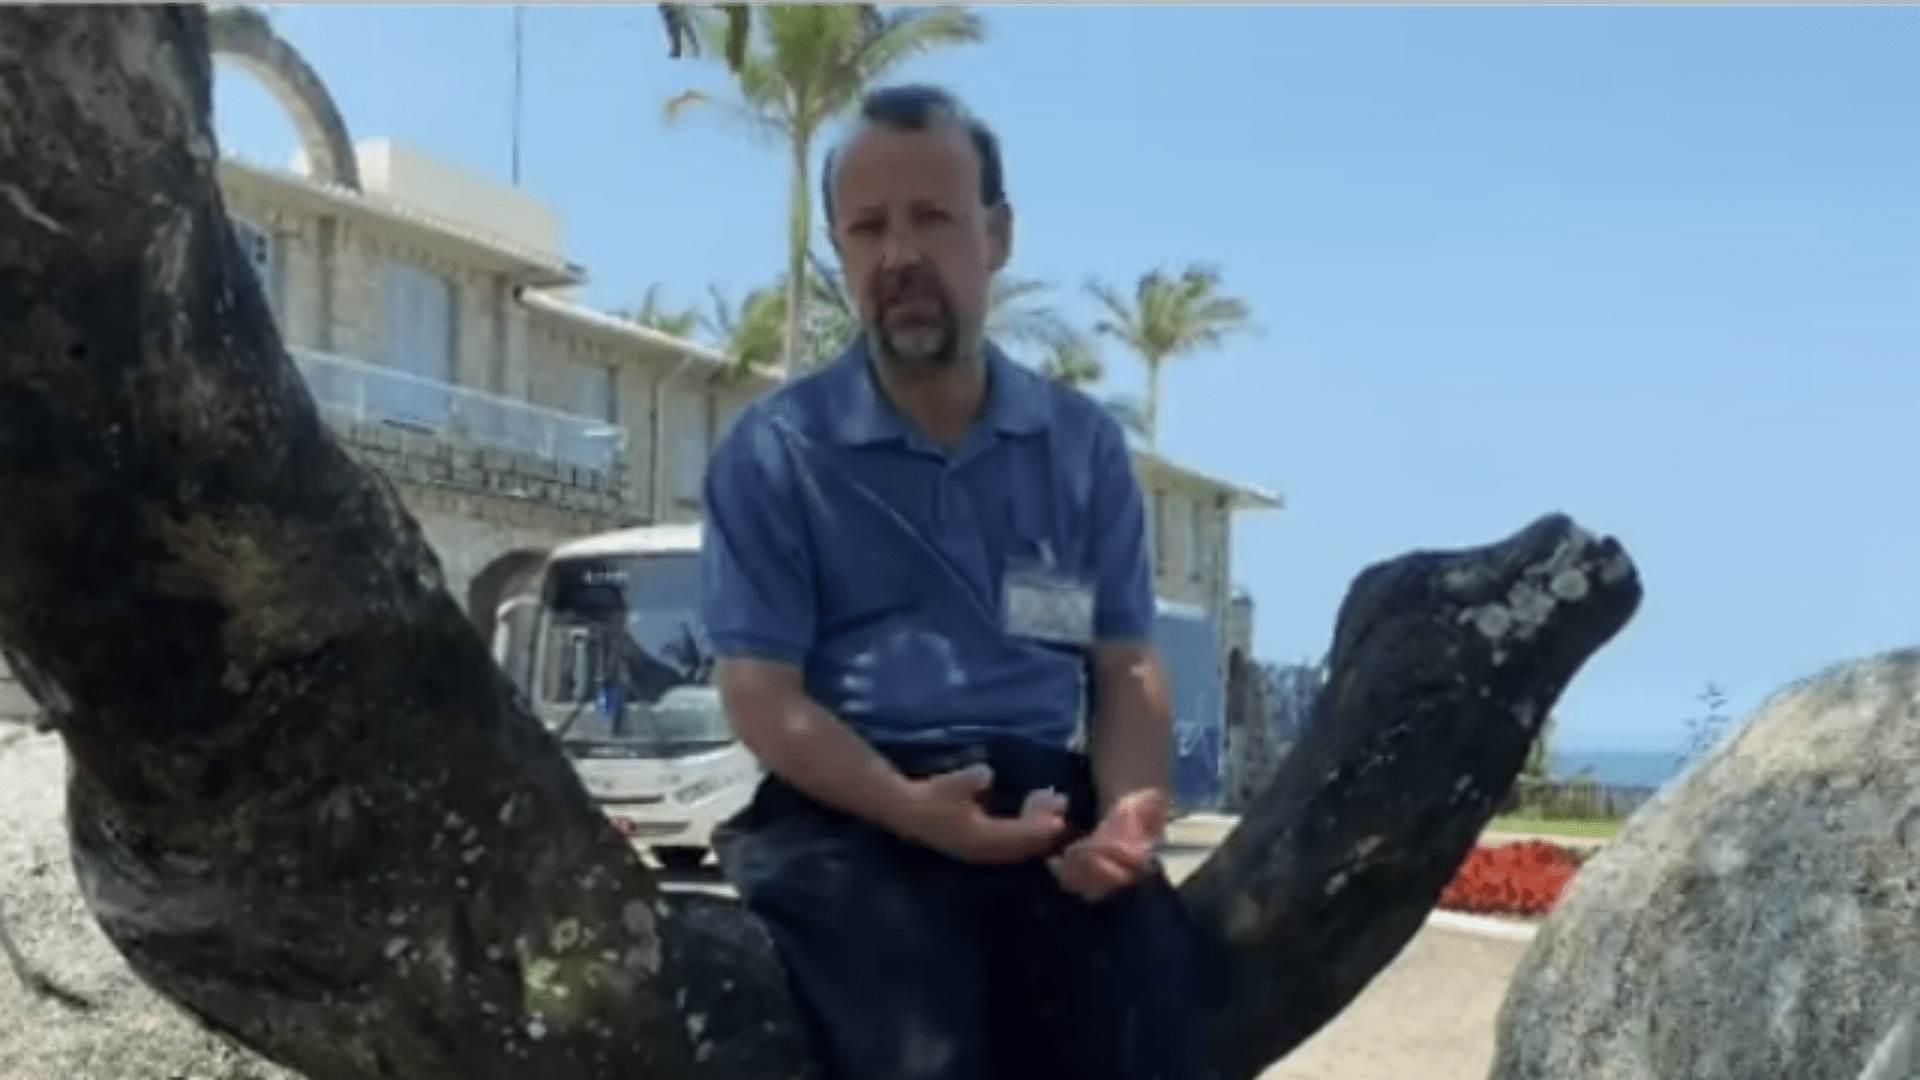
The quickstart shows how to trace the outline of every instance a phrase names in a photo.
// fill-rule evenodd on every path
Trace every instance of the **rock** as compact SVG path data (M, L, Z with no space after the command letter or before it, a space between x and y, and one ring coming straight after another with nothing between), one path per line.
M1586 864L1518 968L1502 1009L1493 1080L1909 1080L1915 972L1920 971L1920 649L1839 666L1780 692L1632 817L1615 841Z

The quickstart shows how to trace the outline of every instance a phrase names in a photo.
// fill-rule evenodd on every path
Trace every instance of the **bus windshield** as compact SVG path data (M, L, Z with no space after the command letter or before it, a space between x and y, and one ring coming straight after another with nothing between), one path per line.
M565 744L620 744L630 751L646 745L668 753L729 744L734 737L711 683L713 656L698 619L699 557L695 552L570 558L550 565L545 588L546 634L537 683L540 711Z

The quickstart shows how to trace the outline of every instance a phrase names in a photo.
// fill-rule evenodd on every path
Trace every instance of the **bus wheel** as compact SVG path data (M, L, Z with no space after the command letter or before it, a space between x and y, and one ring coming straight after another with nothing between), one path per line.
M672 846L652 848L652 853L665 870L687 872L699 869L705 861L707 849L699 847Z

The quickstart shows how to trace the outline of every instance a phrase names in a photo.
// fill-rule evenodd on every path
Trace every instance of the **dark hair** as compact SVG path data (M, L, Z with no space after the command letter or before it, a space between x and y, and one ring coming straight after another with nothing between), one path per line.
M860 103L860 123L900 131L926 131L945 124L962 125L980 161L980 195L982 204L990 209L1006 202L1001 156L997 137L984 123L972 116L958 98L942 88L917 83L880 88L869 92ZM822 204L826 224L832 229L834 205L833 194L836 166L844 143L828 152L822 172Z

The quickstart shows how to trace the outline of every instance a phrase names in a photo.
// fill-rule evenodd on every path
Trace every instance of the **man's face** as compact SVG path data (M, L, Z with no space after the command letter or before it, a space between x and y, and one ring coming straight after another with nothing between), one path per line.
M878 358L908 371L948 366L977 346L985 319L991 275L1006 263L1010 245L1010 214L1004 206L989 209L981 204L981 164L963 126L945 123L924 131L903 131L866 126L840 154L834 179L834 237L845 277Z

